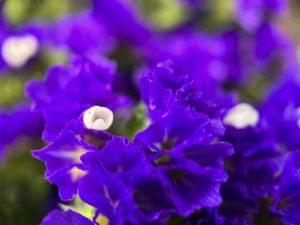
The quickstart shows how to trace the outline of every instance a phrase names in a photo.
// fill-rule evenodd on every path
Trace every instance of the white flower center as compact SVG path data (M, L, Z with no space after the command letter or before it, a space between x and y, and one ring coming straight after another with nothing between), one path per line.
M242 129L247 127L250 126L256 126L259 120L259 114L255 108L250 105L246 103L240 103L229 110L223 119L223 123L227 125L230 125L238 129Z
M33 57L37 52L39 47L39 45L38 41L36 37L30 34L26 34L28 35L18 36L11 36L6 38L2 44L1 49L1 54L5 62L10 66L14 68L19 68L25 65L29 59Z
M99 130L106 130L112 125L113 121L113 112L109 109L105 107L95 106L93 106L85 111L83 117L83 121L85 126L89 129L101 131Z

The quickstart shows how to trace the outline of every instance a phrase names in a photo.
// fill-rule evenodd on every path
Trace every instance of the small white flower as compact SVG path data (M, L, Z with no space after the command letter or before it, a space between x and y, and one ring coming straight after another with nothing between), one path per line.
M26 34L28 35L16 36L10 36L6 38L2 44L1 49L1 54L5 62L11 67L15 68L19 68L25 65L31 57L32 58L37 52L39 47L39 43L36 37L30 34Z
M85 111L83 117L83 121L85 126L89 129L101 131L107 130L112 125L113 121L113 112L109 109L105 107L95 106L93 106Z
M242 129L247 127L250 126L256 126L259 120L259 114L256 109L252 106L246 103L240 103L229 110L223 119L223 123L227 125L230 125L238 129Z

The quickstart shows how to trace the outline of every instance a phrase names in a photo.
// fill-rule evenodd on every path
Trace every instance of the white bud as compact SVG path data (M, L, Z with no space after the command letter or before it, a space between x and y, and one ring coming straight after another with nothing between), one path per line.
M113 121L113 113L109 108L97 106L93 106L85 111L83 117L83 121L85 126L89 129L101 131L106 130L112 125Z
M37 52L39 47L39 45L38 41L36 37L30 34L26 34L28 35L18 36L11 36L6 38L2 44L1 49L1 54L5 62L10 66L14 68L19 68L25 65L29 59L33 57Z
M238 129L242 129L247 127L250 126L256 126L259 120L259 114L256 109L252 106L246 103L240 103L229 110L223 119L223 123L227 125L230 125Z

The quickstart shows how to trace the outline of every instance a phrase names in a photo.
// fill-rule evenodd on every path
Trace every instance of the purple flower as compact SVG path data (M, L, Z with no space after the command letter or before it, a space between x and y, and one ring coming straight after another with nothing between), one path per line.
M221 90L221 85L226 84L231 87L232 86L245 83L254 77L261 74L266 74L271 64L278 61L282 62L283 68L280 69L285 69L290 65L295 64L296 60L294 47L289 40L276 27L263 23L251 33L242 32L241 30L231 29L227 29L223 32L220 32L215 35L209 35L195 32L191 29L184 29L156 39L146 46L146 51L150 67L159 63L170 60L173 62L172 69L192 79L196 87L202 91L204 96L213 102L218 103L220 98L224 98L224 94Z
M151 34L150 30L142 19L138 12L135 8L135 5L131 4L127 1L123 0L113 0L109 1L101 0L93 0L93 12L96 17L100 21L104 23L108 32L116 37L121 41L128 42L132 44L141 45L147 42L151 38Z
M29 63L33 58L37 56L41 49L60 49L79 55L96 55L100 53L106 53L112 49L115 41L113 37L107 33L106 29L102 23L95 19L90 11L84 12L77 15L67 16L50 23L33 21L18 28L12 28L2 19L1 24L0 41L1 52L0 57L0 69L9 69L7 68L17 69L21 68Z
M215 125L217 125L217 119L220 115L221 110L232 103L234 97L223 94L219 88L211 88L210 91L215 91L213 96L209 94L208 90L203 90L194 82L193 77L188 76L188 73L171 61L165 61L160 63L151 71L140 76L140 89L142 98L148 108L150 118L154 120L161 117L173 108L173 105L178 104L178 103L192 108L196 111L207 114L214 119ZM160 98L163 94L164 98Z
M264 22L255 29L250 34L239 30L231 29L220 35L224 45L224 53L222 59L223 66L226 73L222 81L230 86L239 85L243 85L247 87L249 81L257 79L257 76L271 77L281 76L281 74L290 68L295 66L297 62L297 59L294 45L278 27ZM281 65L276 70L272 71L269 69L275 65Z
M25 105L21 105L9 111L4 111L0 112L0 155L2 158L3 151L6 146L16 141L19 137L23 136L31 138L36 138L40 136L43 128L43 120L42 115L38 112L36 112L29 107Z
M251 30L255 29L269 17L266 17L270 14L280 14L286 11L287 9L287 5L288 1L284 0L238 0L237 3L237 16L239 20L239 21L246 29Z
M130 99L117 94L112 88L111 82L114 78L115 72L115 64L109 61L102 59L92 61L84 58L80 58L73 63L72 67L55 66L49 70L45 81L41 81L33 80L28 83L26 90L27 95L33 100L36 105L36 109L42 111L45 118L45 130L43 134L43 138L48 141L52 141L70 121L78 117L83 111L92 106L97 105L106 107L112 110L115 110L130 103Z
M271 64L277 61L282 62L282 68L278 71L283 71L283 72L297 64L297 58L294 45L288 37L276 26L265 23L263 23L256 30L254 38L255 42L254 51L256 63L258 68L261 68L265 70L268 69Z
M166 115L162 118L153 123L145 130L137 134L136 140L141 142L149 147L154 152L162 150L170 150L177 146L187 143L189 141L197 140L201 140L201 136L205 134L205 127L209 121L207 116L202 113L197 113L182 106L174 106L172 110Z
M106 216L110 220L112 224L122 224L123 217L130 216L129 212L131 205L129 204L130 200L130 195L127 190L125 185L118 179L114 179L114 177L109 177L103 174L100 168L96 168L94 169L90 169L88 175L82 179L80 185L79 194L82 199L89 204L97 208L98 213Z
M150 60L156 64L163 61L172 60L174 64L173 68L179 69L182 74L187 75L192 79L197 87L202 90L207 90L207 92L215 88L216 82L220 82L226 78L226 66L222 60L224 56L226 48L223 40L219 36L215 35L215 36L198 33L188 30L184 30L174 34L158 39L154 44L149 46Z
M140 220L144 219L149 220L138 208L134 201L135 194L138 183L137 183L140 179L144 179L148 180L149 172L146 177L145 171L149 170L149 163L146 161L143 150L138 146L131 143L126 139L121 137L113 137L111 141L108 142L101 152L91 152L85 155L83 159L88 168L88 174L82 180L79 187L79 194L82 200L95 207L98 213L106 216L112 224L122 224L126 221L136 224ZM151 204L145 202L142 197L143 204ZM135 201L138 201L139 197L136 198ZM158 196L161 198L164 196Z
M253 118L256 123L252 123L251 115L247 115L247 118L242 118L240 114L244 114L247 109L245 108L241 111L229 111L225 117L225 122L229 114L234 114L235 121L231 121L233 124L227 124L225 135L222 139L234 145L235 154L225 160L225 166L229 175L228 181L222 185L221 190L222 196L224 200L223 205L220 207L220 211L229 218L245 218L249 221L251 221L255 212L258 210L258 199L263 198L274 193L276 188L275 187L277 183L276 176L280 169L283 153L277 141L274 136L270 135L271 131L264 123L262 119L262 112L257 113L258 118ZM242 123L246 123L241 127ZM248 126L245 125L249 122Z
M73 16L68 16L49 24L29 24L17 30L9 28L4 20L0 20L0 69L19 68L26 65L38 54L40 49L47 47L66 49L71 53L68 66L56 65L49 69L44 80L30 80L26 87L26 94L32 101L34 109L22 108L11 114L0 113L0 149L13 142L21 135L35 137L40 134L44 122L43 140L50 142L46 147L32 152L33 156L44 162L46 166L45 178L58 187L61 200L70 202L76 195L85 203L93 207L92 219L73 211L52 211L45 219L41 225L56 224L68 225L87 224L99 224L98 217L105 217L111 225L160 225L171 224L178 219L189 225L197 224L236 225L256 224L264 212L281 219L285 223L298 223L299 200L298 193L300 182L298 174L300 122L300 101L298 97L299 87L296 54L293 45L271 21L273 15L285 12L287 2L283 0L239 0L235 2L237 18L243 29L236 27L226 28L214 34L206 34L198 31L197 6L205 2L198 0L183 0L193 14L186 23L164 33L156 32L148 25L133 2L125 0L92 0L92 9ZM243 88L251 89L259 78L266 79L282 74L282 80L273 87L266 98L255 106L236 100L238 95L243 96ZM119 58L119 52L124 47L135 54L134 62L128 52L120 57L129 57L129 62ZM147 108L148 116L139 118L140 106ZM274 205L270 207L263 204L274 196ZM120 62L118 72L116 63L106 59L106 55ZM130 93L138 102L133 101L120 93ZM18 46L20 39L27 39L27 44ZM126 74L138 80L129 79L119 74ZM274 72L271 68L276 64L281 66ZM30 52L26 47L31 44L35 49ZM115 134L133 136L133 140ZM143 130L135 131L143 125L148 124ZM139 89L134 90L135 80ZM288 154L284 167L283 162Z
M300 115L299 112L299 108L300 104L299 97L300 86L295 80L287 79L286 81L282 82L273 89L263 104L262 108L264 119L270 128L270 135L274 135L278 142L284 145L287 150L294 150L299 149L300 145L299 137L300 133L299 122Z
M205 224L224 225L228 225L226 224L235 225L247 225L247 221L243 219L231 218L227 218L223 215L215 208L211 209L204 209L195 213L187 219L187 221L186 225L195 225L193 224L201 225Z
M59 193L62 200L71 200L78 191L78 185L81 179L87 175L87 169L82 161L82 157L90 151L99 151L111 137L109 134L96 132L91 132L83 128L83 124L73 122L70 126L63 130L61 134L55 139L53 143L38 151L33 151L33 156L45 162L46 166L46 170L45 177L52 183L56 184L59 188ZM94 142L96 138L98 142Z
M175 164L170 166L162 166L159 170L161 178L160 178L163 183L168 189L170 193L172 199L176 207L178 213L184 216L191 214L194 210L199 209L203 207L215 207L220 205L222 201L219 191L220 187L220 183L227 181L227 176L224 170L216 168L204 167L202 168L193 164L192 160L186 161L186 165L180 165L184 163Z
M93 225L94 223L85 217L78 213L72 210L68 210L64 212L60 210L53 210L46 216L41 224L42 225Z
M69 49L73 52L81 55L105 53L110 50L114 46L114 42L113 38L109 35L101 22L97 21L94 17L91 12L84 12L77 15L68 16L63 18L56 21L52 24L48 25L47 30L47 39L50 44L63 49Z
M273 211L279 214L283 221L287 224L298 224L300 217L300 192L299 194L300 181L299 170L300 166L299 161L300 163L300 155L299 150L295 152L290 154L287 159L285 163L284 168L281 175L280 181L280 185L278 193L275 197L275 201Z
M205 207L216 207L220 205L222 201L219 191L221 183L227 181L227 175L223 168L223 159L234 153L230 144L216 141L216 138L224 135L224 128L220 122L220 118L222 106L211 104L212 100L207 103L202 96L201 88L194 83L192 77L190 77L179 67L175 66L169 61L158 64L154 71L142 76L140 82L142 97L148 107L150 117L153 121L146 129L138 133L135 138L135 142L144 146L146 154L152 165L154 173L159 179L161 183L166 189L179 215L187 216L195 210ZM161 98L162 94L165 98Z
M179 106L174 106L172 110L166 115L152 124L145 130L137 134L135 141L145 146L153 165L153 167L163 185L167 188L179 214L186 216L193 212L193 211L202 207L216 207L222 202L219 192L220 183L225 182L228 177L223 169L223 159L233 153L230 144L224 143L211 144L215 136L210 134L210 126L208 126L209 119L205 114L196 112L187 107Z

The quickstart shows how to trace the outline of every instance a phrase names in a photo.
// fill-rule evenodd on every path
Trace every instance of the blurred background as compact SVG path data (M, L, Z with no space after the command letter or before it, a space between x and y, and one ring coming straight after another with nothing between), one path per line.
M44 216L53 208L57 206L58 196L56 187L48 183L44 178L44 164L32 157L30 151L34 149L39 149L45 145L40 138L34 138L20 135L11 142L10 135L5 132L10 128L6 113L19 105L27 102L23 89L26 82L33 78L43 78L48 67L57 63L66 64L68 57L68 49L54 49L44 47L34 59L21 69L16 67L6 68L0 63L0 108L3 115L0 119L0 144L1 151L0 174L0 225L24 225L39 224ZM29 23L52 23L67 15L76 14L91 7L89 0L6 0L0 0L0 5L2 13L2 19L0 26L0 43L2 42L8 29L16 30ZM136 5L152 26L158 31L166 31L171 30L177 26L186 22L186 18L190 17L191 9L177 0L134 0ZM234 0L209 0L195 15L199 17L199 26L203 32L211 33L231 27L235 27ZM290 0L289 5L289 11L281 16L276 17L275 23L285 32L296 45L299 59L300 59L300 0ZM125 51L121 55L114 54L110 56L120 64L124 63L121 59L126 57ZM253 90L254 95L240 95L246 98L257 98ZM259 86L263 81L259 80L255 85Z

